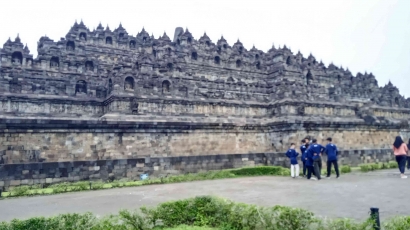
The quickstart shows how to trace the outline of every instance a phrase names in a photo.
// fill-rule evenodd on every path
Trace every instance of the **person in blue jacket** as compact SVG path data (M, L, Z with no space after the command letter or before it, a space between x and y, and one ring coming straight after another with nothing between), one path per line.
M286 155L289 159L290 157L291 169L291 174L292 178L298 177L299 175L299 167L297 159L297 156L300 154L295 151L295 144L293 143L291 143L291 145L289 149L286 153Z
M306 161L305 157L303 157L305 153L305 152L307 149L307 147L305 139L304 139L300 142L302 142L302 145L300 147L301 154L301 158L303 165L303 177L306 177L306 169L307 171L306 165Z
M338 161L337 157L338 155L338 151L336 145L332 143L332 138L328 137L330 138L327 138L328 143L325 148L325 153L326 153L328 158L327 161L327 178L330 178L331 172L331 165L333 164L334 167L336 172L337 178L340 176L338 166Z
M311 161L308 163L311 163L313 167L314 173L318 180L322 179L321 178L321 174L322 162L321 155L324 150L324 148L322 145L318 144L316 139L313 139L312 141L312 145L310 145L308 150L307 151L307 158Z
M313 154L311 154L311 147L313 146L309 145L311 146L307 146L307 148L305 152L302 156L305 160L305 162L307 170L307 179L310 180L316 180L316 178L313 178L312 175L313 173L315 176L313 164L313 160L312 158Z

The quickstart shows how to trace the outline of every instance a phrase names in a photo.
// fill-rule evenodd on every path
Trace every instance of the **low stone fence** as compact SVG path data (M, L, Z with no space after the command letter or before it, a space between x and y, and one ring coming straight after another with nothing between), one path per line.
M158 177L172 174L191 173L212 170L218 170L251 166L272 165L288 167L290 162L284 153L256 153L252 154L235 154L173 157L149 157L133 159L105 160L61 162L49 162L33 163L11 164L0 165L0 188L4 190L10 187L22 185L47 184L51 184L63 182L72 182L84 180L117 180L126 178L132 180L139 180L141 174L148 173L150 177ZM375 150L346 150L340 152L339 163L343 165L347 165L356 166L363 163L384 162L392 160L393 155L390 149L377 149Z

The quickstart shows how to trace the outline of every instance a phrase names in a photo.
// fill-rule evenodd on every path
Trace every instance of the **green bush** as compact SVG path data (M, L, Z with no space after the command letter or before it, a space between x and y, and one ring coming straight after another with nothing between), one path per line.
M102 182L93 182L91 183L91 187L94 191L95 190L103 189L104 187L104 183Z
M348 219L338 219L332 220L315 217L313 213L302 209L281 206L267 207L261 207L254 205L243 204L208 196L202 196L189 199L167 202L151 208L141 208L141 211L136 211L132 212L125 210L120 211L118 215L112 215L102 218L97 218L93 215L89 213L83 214L64 214L49 218L39 217L32 218L25 220L15 220L0 223L0 230L75 230L79 229L100 230L147 230L151 229L186 230L192 229L203 230L219 229L232 230L307 230L311 229L320 230L368 230L373 229L373 221L369 220L362 222L358 222ZM390 230L405 230L410 229L410 217L397 217L383 222L382 223L383 229Z
M398 163L393 161L391 162L389 162L389 168L398 168Z
M90 188L89 182L87 181L79 181L81 182L76 182L72 184L72 191L78 191L89 190Z
M321 221L317 229L324 230L332 229L333 230L373 230L374 228L374 221L370 219L367 220L363 222L357 222L350 219L342 218L344 219L328 220Z
M39 217L32 218L25 220L19 220L15 219L8 223L4 222L0 224L0 230L40 230L38 229L45 230L66 230L87 229L91 229L96 224L97 220L95 216L90 213L84 214L64 214L54 217L49 218Z
M275 206L273 209L273 229L293 230L294 229L305 229L305 227L310 226L320 221L316 218L315 218L313 213L302 209L292 208L281 206ZM265 227L269 227L268 225ZM265 220L268 221L270 220Z
M61 193L68 192L70 187L71 187L71 184L66 182L64 183L54 184L49 186L48 188L52 188L54 193Z
M381 165L377 163L372 163L374 164L370 164L369 166L371 169L371 170L375 171L373 170L377 170L381 169Z
M406 230L410 229L410 217L396 217L386 222L382 222L383 229L388 230Z
M256 167L249 167L245 168L235 169L230 170L231 172L237 176L251 176L270 175L282 175L283 171L286 170L285 168L277 166L260 166Z
M21 196L28 195L28 193L30 189L30 187L28 186L16 186L18 187L14 187L11 191L11 195L14 196Z
M276 206L272 208L259 207L254 205L250 205L238 203L206 196L183 200L170 202L160 204L157 208L151 209L143 208L142 211L148 218L150 224L154 225L160 221L166 227L170 227L184 224L188 225L203 226L219 227L223 229L245 229L249 230L256 229L287 229L292 230L305 229L305 227L318 221L311 212L303 210L280 206Z
M369 165L365 164L361 165L359 165L361 171L363 172L367 172L371 170L371 167Z
M383 162L381 165L381 169L389 169L390 167L389 163Z
M343 165L341 168L341 173L350 173L352 171L350 166L346 165Z

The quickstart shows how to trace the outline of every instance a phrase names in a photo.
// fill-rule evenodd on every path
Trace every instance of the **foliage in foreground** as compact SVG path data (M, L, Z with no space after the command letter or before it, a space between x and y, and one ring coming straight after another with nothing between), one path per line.
M392 161L390 162L377 163L367 164L363 164L359 165L361 171L363 172L376 171L374 170L389 169L398 168L398 166L397 162Z
M264 207L239 203L235 203L227 200L206 196L163 203L153 208L147 208L143 207L140 211L131 212L123 209L118 215L112 215L100 219L89 213L83 214L64 214L49 218L39 217L26 220L14 220L10 222L4 222L0 223L0 230L81 230L85 229L94 230L147 230L151 229L174 230L210 230L214 229L233 230L308 230L312 229L319 230L368 230L373 229L373 222L369 220L362 222L358 222L348 219L340 219L332 220L315 217L313 213L302 209L285 207L284 206ZM388 230L401 230L410 229L410 217L397 217L383 223L382 228Z

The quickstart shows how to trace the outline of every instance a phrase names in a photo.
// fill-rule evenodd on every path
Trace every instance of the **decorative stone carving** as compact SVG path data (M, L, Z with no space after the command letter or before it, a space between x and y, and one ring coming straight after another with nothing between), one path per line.
M80 95L87 94L87 83L85 81L81 80L77 82L76 87L76 95Z
M297 109L297 114L302 116L305 115L305 106L298 106Z
M131 102L131 108L132 114L138 114L138 110L139 106L138 100L137 98L133 98Z

